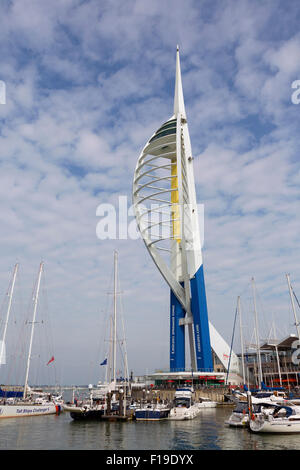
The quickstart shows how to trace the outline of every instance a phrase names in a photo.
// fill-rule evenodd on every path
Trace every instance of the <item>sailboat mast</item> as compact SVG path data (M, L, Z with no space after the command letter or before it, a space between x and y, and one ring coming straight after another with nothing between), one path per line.
M282 387L282 381L281 372L279 356L278 351L277 345L275 344L274 346L276 354L276 358L277 362L278 372L280 384L280 387Z
M118 256L117 251L114 251L114 314L113 329L114 327L113 336L113 380L115 384L116 382L116 357L117 335L117 258Z
M34 329L36 317L37 307L39 294L41 279L41 277L43 269L43 261L40 265L38 278L35 296L34 297L34 303L33 318L32 323L30 340L28 356L27 361L26 373L25 378L24 392L23 397L26 398L27 391L28 385L28 379L30 363L31 359L32 345L33 341Z
M1 365L2 363L5 345L6 336L8 323L9 318L11 309L13 295L16 278L19 265L18 263L17 263L14 268L13 276L10 290L8 295L9 299L7 311L5 323L3 335L1 347L0 364Z
M292 307L295 321L296 331L297 329L298 340L300 341L299 323L297 318L295 306L294 300L292 286L291 288L290 278L289 274L286 274L289 290Z
M123 315L121 316L122 322L123 335L124 353L124 369L125 387L126 389L127 383L130 391L130 383L129 378L128 363L127 350L126 341L125 328Z
M258 364L259 380L259 387L263 381L262 372L262 368L260 351L259 338L258 319L256 303L256 296L254 278L252 278L253 299L254 304L255 322L256 341L257 351Z
M245 373L244 354L244 343L242 327L242 318L241 307L240 296L238 296L238 301L237 305L239 318L240 334L241 350L242 367L243 377L243 384L247 383L246 382Z
M112 346L113 340L112 342L113 328L113 320L111 314L110 317L110 328L109 345L109 349L107 365L106 376L106 383L111 383L112 379Z

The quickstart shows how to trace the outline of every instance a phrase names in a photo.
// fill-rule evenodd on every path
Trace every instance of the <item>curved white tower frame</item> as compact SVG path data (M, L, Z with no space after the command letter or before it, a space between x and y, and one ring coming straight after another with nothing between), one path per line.
M179 51L177 47L175 92L174 101L174 112L170 119L161 125L159 129L153 134L144 147L138 159L134 175L133 188L133 202L137 224L147 249L159 270L171 289L170 334L170 368L174 371L185 369L185 325L188 330L191 369L213 371L213 366L210 339L211 335L208 321L199 224L194 177L192 152L184 103L180 66ZM228 363L229 347L211 327L218 343L216 349L223 350L223 362Z

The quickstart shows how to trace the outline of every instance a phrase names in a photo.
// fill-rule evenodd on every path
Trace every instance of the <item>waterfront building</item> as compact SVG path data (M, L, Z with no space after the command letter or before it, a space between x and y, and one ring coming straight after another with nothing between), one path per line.
M268 339L260 344L260 352L262 371L262 376L265 386L274 387L294 388L300 386L300 354L297 335L291 334L280 339ZM253 351L253 347L249 344L244 359L246 373L246 378L250 376L252 384L258 386L259 382L259 370L257 358L257 353Z

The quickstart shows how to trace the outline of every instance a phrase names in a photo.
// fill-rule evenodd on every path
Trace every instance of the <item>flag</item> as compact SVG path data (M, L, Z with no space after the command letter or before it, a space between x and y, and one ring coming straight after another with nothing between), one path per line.
M106 365L107 363L107 358L99 365L103 366L101 365Z
M47 365L54 361L54 357L53 355L49 361L48 361Z

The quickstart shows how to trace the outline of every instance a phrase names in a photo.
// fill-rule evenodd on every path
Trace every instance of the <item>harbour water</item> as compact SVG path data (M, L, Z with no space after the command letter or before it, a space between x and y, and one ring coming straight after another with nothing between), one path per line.
M58 416L53 415L0 420L0 450L111 450L118 451L131 450L135 451L142 450L194 450L295 450L300 448L300 435L258 435L250 433L247 429L239 429L229 428L223 423L229 416L232 410L227 407L203 410L200 416L191 421L131 422L74 422L68 413L63 413Z

